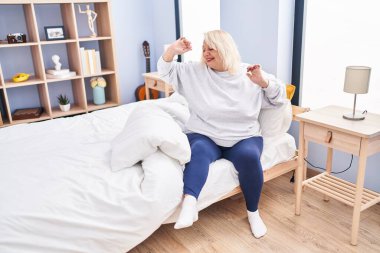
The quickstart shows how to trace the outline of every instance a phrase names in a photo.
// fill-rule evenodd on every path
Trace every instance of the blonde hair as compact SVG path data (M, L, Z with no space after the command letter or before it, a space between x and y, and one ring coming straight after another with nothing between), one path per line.
M241 59L236 45L231 35L225 31L219 30L214 30L208 32L204 34L204 42L211 48L217 50L218 53L222 60L223 66L229 73L233 74L237 73L240 67ZM201 61L205 64L205 60L202 53Z

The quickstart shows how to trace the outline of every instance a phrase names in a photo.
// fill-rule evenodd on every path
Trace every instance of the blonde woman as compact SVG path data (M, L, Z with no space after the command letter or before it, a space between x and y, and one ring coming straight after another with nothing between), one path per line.
M198 197L207 179L210 164L218 159L223 158L231 161L238 172L238 177L246 202L249 223L253 234L258 239L266 234L267 229L259 214L258 205L263 183L263 174L260 159L263 148L263 144L258 117L261 109L265 107L272 107L282 104L285 100L285 85L273 76L262 71L260 65L241 65L240 56L234 41L228 33L220 30L216 30L205 33L201 62L178 63L173 61L175 55L182 54L192 50L191 42L185 38L181 38L170 45L158 61L158 70L162 78L173 85L175 90L187 99L190 111L190 118L186 125L188 130L187 134L192 153L190 162L186 164L184 172L184 196L181 212L175 225L176 229L191 226L198 218L198 212L196 206Z

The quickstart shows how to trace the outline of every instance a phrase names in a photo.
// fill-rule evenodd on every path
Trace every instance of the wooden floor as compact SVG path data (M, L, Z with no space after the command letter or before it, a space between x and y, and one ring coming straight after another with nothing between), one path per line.
M289 183L290 174L287 174L264 184L260 205L260 213L268 228L268 232L262 239L255 239L250 231L243 197L228 199L214 204L199 213L199 220L190 228L175 230L172 224L163 225L152 235L142 243L129 252L134 253L154 253L158 252L185 253L190 253L226 252L230 253L267 252L348 252L380 252L380 205L378 204L362 212L361 219L358 246L350 246L350 239L352 208L334 200L324 203L322 195L310 189L304 191L302 202L301 216L294 216L295 197L293 191L293 184Z

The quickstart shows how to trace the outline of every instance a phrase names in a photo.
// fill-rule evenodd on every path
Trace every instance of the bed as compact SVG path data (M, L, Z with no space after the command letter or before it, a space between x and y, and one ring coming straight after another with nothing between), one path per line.
M122 132L128 120L141 104L158 106L162 108L178 108L178 101L173 102L171 97L154 101L137 102L73 117L56 119L32 124L26 124L0 129L0 252L126 252L151 235L161 224L175 221L182 196L182 180L183 166L177 160L158 149L141 162L124 169L112 171L110 160L112 149L112 140ZM278 136L264 138L264 151L262 157L265 181L297 168L295 139L286 132ZM237 173L232 164L228 161L222 159L213 163L204 189L200 195L198 209L201 210L215 202L239 192ZM294 108L293 113L300 109Z

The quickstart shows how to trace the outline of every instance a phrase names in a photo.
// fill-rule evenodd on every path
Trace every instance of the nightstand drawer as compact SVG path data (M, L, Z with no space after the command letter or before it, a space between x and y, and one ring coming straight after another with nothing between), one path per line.
M332 148L351 153L355 155L359 155L361 139L360 137L351 135L346 133L311 124L305 123L304 129L304 133L305 139L311 140L317 143L319 143Z
M152 79L146 79L145 82L148 87L152 89L155 89L161 91L165 91L165 82Z

